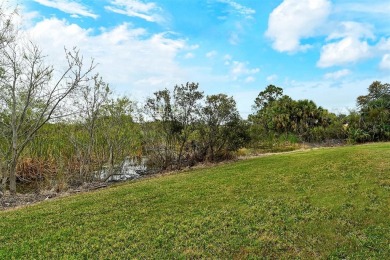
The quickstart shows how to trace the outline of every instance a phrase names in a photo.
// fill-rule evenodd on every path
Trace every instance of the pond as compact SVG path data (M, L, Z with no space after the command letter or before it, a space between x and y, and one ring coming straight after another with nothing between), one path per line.
M121 164L114 167L114 172L109 177L109 167L104 167L100 172L100 179L104 181L111 182L130 180L139 178L143 175L145 175L150 172L147 166L147 160L146 156L141 158L126 158Z

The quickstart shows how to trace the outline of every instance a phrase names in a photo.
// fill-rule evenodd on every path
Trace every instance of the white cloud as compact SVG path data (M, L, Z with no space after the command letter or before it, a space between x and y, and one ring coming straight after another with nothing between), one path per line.
M211 51L207 53L206 54L207 59L208 58L212 58L216 56L218 53L218 52L214 50L212 51Z
M192 53L191 52L187 53L184 57L186 59L191 59L195 57L196 56Z
M302 0L298 1L294 0L285 0L275 9L274 9L270 15L268 23L268 28L266 32L266 36L273 41L272 47L276 50L282 52L290 52L303 51L311 47L308 45L301 45L300 40L306 38L316 35L316 30L323 25L331 11L331 2L328 0Z
M338 10L341 12L350 12L367 13L377 15L387 15L390 11L390 3L388 2L384 2L383 0L375 1L371 0L369 4L365 3L355 3L357 2L351 3L342 3L338 4Z
M77 2L66 0L33 0L36 2L42 5L49 7L55 8L61 11L69 14L73 16L79 16L90 17L96 19L98 16L91 11L85 6Z
M365 41L361 41L358 39L351 37L347 37L338 42L326 44L326 45L322 47L320 59L317 63L317 66L324 68L333 66L346 64L355 62L372 56L372 47Z
M120 14L126 15L132 17L137 17L145 20L149 22L155 22L159 23L164 22L164 18L158 13L162 10L154 3L144 3L138 0L114 0L110 2L111 6L105 6L106 10L108 10Z
M343 38L348 37L350 37L358 39L375 39L375 35L374 35L372 26L368 24L366 24L350 21L344 21L339 24L335 31L332 32L327 38L327 40L334 40Z
M232 56L228 54L226 54L223 58L224 62L224 66L225 64L227 66L231 64Z
M268 28L265 35L272 40L272 45L274 49L280 52L287 52L292 53L305 50L312 47L310 44L302 44L302 39L308 39L318 36L323 36L328 32L326 42L322 47L320 57L316 66L323 68L348 64L357 62L368 58L381 56L387 53L390 48L390 39L382 39L379 43L375 43L377 37L378 31L376 27L378 19L383 19L373 16L385 13L383 10L389 10L390 5L375 1L371 4L364 3L352 3L354 2L341 3L335 2L333 6L330 0L304 0L300 1L290 0L284 0L270 15L268 23ZM357 22L356 15L357 12L371 14L370 19L365 19L366 23ZM346 17L352 20L341 21ZM337 16L341 12L345 16ZM331 16L332 20L327 20ZM381 67L385 66L381 63Z
M390 38L383 38L375 43L368 43L371 42L375 42L376 37L374 33L375 30L372 25L349 21L339 22L338 26L327 38L328 43L322 47L320 59L317 63L317 66L322 68L358 62L367 58L377 57L387 53L390 49ZM379 67L383 67L382 63Z
M268 82L272 82L277 80L278 78L279 77L275 74L271 74L273 75L269 75L266 79Z
M259 72L259 70L258 68L254 69L248 69L246 63L237 61L234 61L233 64L232 73L235 75L255 74Z
M26 6L21 3L21 1L15 0L11 0L13 1L7 0L9 1L3 1L3 4L0 4L3 14L8 16L11 15L12 17L12 21L15 25L21 29L30 27L34 24L34 20L41 15L36 11L27 10ZM17 11L17 13L19 15L15 15L15 10Z
M383 51L390 51L390 38L386 38L388 39L381 39L377 45L378 49L378 50Z
M325 79L331 79L336 80L346 76L350 74L351 72L350 70L346 69L341 69L343 70L334 71L336 72L326 73L324 76Z
M255 10L248 7L242 5L232 0L219 0L219 2L227 4L233 8L234 11L241 15L242 15L247 18L253 18L253 16L256 12Z
M229 37L229 43L233 45L237 45L239 44L246 33L246 30L247 24L242 22L243 21L237 21L231 29Z
M195 50L200 48L200 45L194 44L196 45L191 45L187 46L187 49L190 50Z
M229 39L229 43L232 45L238 45L240 41L240 37L238 33L236 32L232 32L230 35Z
M379 55L383 55L380 63L379 66L382 70L390 70L390 52L389 54L390 48L390 38L384 39L386 38L382 38L378 43L376 46L377 51Z
M390 70L390 54L385 54L382 59L380 64L380 68L384 70Z
M245 79L245 83L250 83L255 82L256 79L252 76L249 76Z
M59 52L63 53L63 48L66 44L69 48L73 46L78 45L86 40L90 31L82 29L82 28L75 24L69 24L64 20L59 20L55 18L44 20L38 23L32 28L28 32L34 40L38 42L44 50L51 51L56 51L56 55Z
M246 78L244 81L247 83L255 81L252 75L254 75L260 72L260 70L259 68L255 68L251 69L247 67L247 63L237 61L233 61L231 64L231 75L234 81L235 80L239 80L241 77L246 76Z
M228 61L232 60L232 56L228 54L227 53L224 57L225 62L226 61Z
M176 61L176 57L183 51L187 51L187 46L185 41L180 39L170 39L168 34L157 34L151 35L143 29L137 28L133 28L128 24L123 24L112 29L106 29L97 34L91 30L84 29L74 24L70 24L65 21L53 18L41 21L28 31L48 55L48 62L55 64L64 64L63 46L70 48L73 46L77 46L85 57L86 64L89 57L93 57L99 65L95 71L100 73L107 82L121 93L128 91L133 96L139 100L159 89L166 87L171 87L182 82L186 82L188 77L186 72Z

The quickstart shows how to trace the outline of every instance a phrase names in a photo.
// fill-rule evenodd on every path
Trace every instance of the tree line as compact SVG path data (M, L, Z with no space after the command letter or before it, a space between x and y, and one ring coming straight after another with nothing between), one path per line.
M146 156L150 167L160 170L179 169L203 162L213 162L235 158L240 148L261 149L303 142L323 142L329 140L346 141L352 143L390 140L390 84L375 81L368 88L368 93L357 98L358 109L347 114L336 115L308 100L295 100L284 94L282 88L272 85L267 86L254 101L253 112L246 120L240 117L234 98L225 94L205 95L198 83L190 82L174 86L173 90L165 89L156 92L140 105L125 96L119 97L112 92L108 83L97 73L94 61L85 61L77 48L63 50L66 62L62 71L48 64L42 50L22 33L13 22L16 13L7 14L0 12L0 196L8 188L13 195L17 190L17 183L31 182L61 190L70 186L101 179L102 168L106 169L109 177L116 172L126 157L140 158Z
M275 141L288 139L300 142L323 142L329 140L334 140L345 141L351 143L356 143L376 141L388 141L390 138L390 84L374 81L368 88L368 94L357 97L357 109L349 112L348 114L335 114L317 105L312 100L294 100L290 97L283 94L283 89L270 84L265 90L260 92L253 107L254 113L249 116L248 120L251 125L251 142L253 146L264 144L265 140L271 140Z

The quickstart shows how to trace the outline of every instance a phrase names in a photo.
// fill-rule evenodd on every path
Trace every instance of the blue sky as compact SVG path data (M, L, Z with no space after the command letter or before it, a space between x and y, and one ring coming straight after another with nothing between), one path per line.
M355 107L356 96L365 94L370 83L375 80L390 82L390 0L215 0L107 0L91 1L69 0L13 0L10 4L18 3L22 13L25 29L44 50L50 62L60 63L63 56L63 47L78 46L85 57L93 57L99 64L97 70L117 93L125 94L140 102L157 90L188 82L198 82L206 94L224 93L234 96L243 118L249 114L257 94L270 84L282 87L285 93L296 99L312 99L319 105L334 112L344 112Z

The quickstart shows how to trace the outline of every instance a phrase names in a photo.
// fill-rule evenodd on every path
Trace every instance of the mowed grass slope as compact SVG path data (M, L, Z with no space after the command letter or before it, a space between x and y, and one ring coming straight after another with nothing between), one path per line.
M324 149L269 156L157 178L130 183L91 193L83 194L46 202L29 207L0 213L0 259L41 258L49 259L58 258L137 258L141 259L192 258L297 258L390 259L390 143Z

